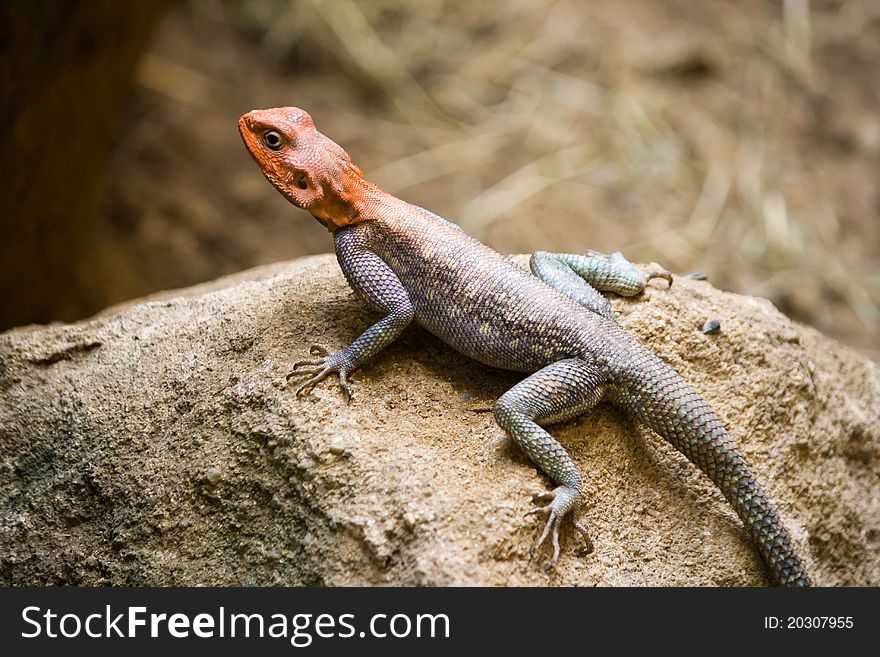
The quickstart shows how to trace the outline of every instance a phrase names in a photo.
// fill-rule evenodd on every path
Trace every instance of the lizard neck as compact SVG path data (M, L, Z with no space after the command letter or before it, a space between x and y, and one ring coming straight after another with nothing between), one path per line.
M343 169L342 175L334 177L332 188L321 202L309 210L313 216L326 226L332 234L344 227L368 221L376 221L384 215L383 210L394 197L384 192L373 183L365 179L358 168L348 163Z

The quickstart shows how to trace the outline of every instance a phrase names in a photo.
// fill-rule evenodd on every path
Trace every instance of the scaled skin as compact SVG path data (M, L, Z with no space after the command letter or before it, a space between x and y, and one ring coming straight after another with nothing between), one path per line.
M293 374L307 377L297 393L305 392L334 372L349 396L348 375L392 341L413 321L461 352L488 365L531 374L499 398L494 411L497 422L557 486L537 500L545 505L534 511L548 517L533 552L549 539L553 546L550 568L559 559L559 526L564 518L578 509L583 480L567 452L541 425L577 416L604 399L614 402L671 442L711 479L734 507L758 547L774 584L806 586L810 581L778 515L718 419L704 400L673 370L644 348L619 325L599 290L631 295L640 292L650 277L672 278L662 269L642 275L620 256L535 253L530 275L444 219L386 193L367 181L342 148L316 130L310 115L299 108L288 107L248 112L238 121L247 148L268 180L292 203L308 211L333 233L338 261L351 287L367 304L385 315L344 350L332 353L317 345L312 347L313 358L297 363Z

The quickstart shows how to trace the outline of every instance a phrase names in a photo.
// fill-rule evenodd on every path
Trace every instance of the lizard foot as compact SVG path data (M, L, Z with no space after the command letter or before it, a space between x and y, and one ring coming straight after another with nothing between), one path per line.
M539 515L547 518L543 531L530 550L530 561L532 560L540 547L550 538L553 546L553 554L550 562L544 567L548 572L553 569L558 561L560 552L559 531L561 524L566 516L575 509L579 495L574 488L563 485L552 490L533 496L533 502L544 505L527 512L526 516ZM586 529L579 523L575 522L575 527L584 537L588 552L592 550L592 543L586 533Z
M352 396L347 376L350 370L349 357L345 350L338 351L331 353L324 347L320 345L312 345L309 350L310 354L317 357L297 361L293 366L293 370L286 376L287 382L296 377L306 377L305 381L298 387L295 393L297 397L307 394L321 381L333 373L338 373L339 383L346 396L346 401L350 401ZM298 370L299 366L306 369Z
M655 278L661 278L667 281L669 288L673 282L673 274L655 262L650 263L644 273L639 272L633 264L629 262L621 252L615 252L610 255L588 249L586 256L592 258L604 260L610 264L618 277L624 277L627 281L629 289L613 290L624 296L630 296L643 292L648 282Z

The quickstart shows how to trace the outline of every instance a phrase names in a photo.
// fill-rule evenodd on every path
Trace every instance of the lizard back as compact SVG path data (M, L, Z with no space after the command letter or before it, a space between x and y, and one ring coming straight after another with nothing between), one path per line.
M382 218L346 229L362 232L370 248L385 261L406 287L415 310L415 321L462 353L488 365L517 371L532 372L560 359L581 356L588 347L588 336L601 334L609 337L601 354L591 352L591 356L603 360L614 352L623 359L628 349L613 349L622 338L630 351L634 345L615 323L587 310L495 251L463 233L458 227L421 208L406 203L405 208L387 213Z

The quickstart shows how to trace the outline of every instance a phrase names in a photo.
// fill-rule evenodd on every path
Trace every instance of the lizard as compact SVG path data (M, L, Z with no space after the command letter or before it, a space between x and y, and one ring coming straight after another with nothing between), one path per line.
M344 349L332 352L320 344L310 347L310 357L296 362L287 378L302 377L296 395L306 394L333 373L348 400L352 399L348 376L397 338L412 323L419 325L461 353L487 365L528 375L502 395L492 408L496 422L556 486L535 498L536 508L530 512L547 518L529 553L532 557L548 540L553 550L547 569L555 567L560 555L559 530L564 519L576 516L582 500L583 480L569 453L543 426L581 415L603 400L612 402L668 441L710 478L737 513L762 558L773 585L810 586L810 578L779 515L713 409L672 367L650 352L622 327L601 291L634 296L653 278L665 278L671 286L672 274L659 268L642 274L621 255L533 253L529 273L440 216L385 192L368 180L343 148L317 130L308 112L291 106L247 112L239 120L240 137L267 180L289 201L308 212L332 233L338 263L350 287L368 306L383 316Z

